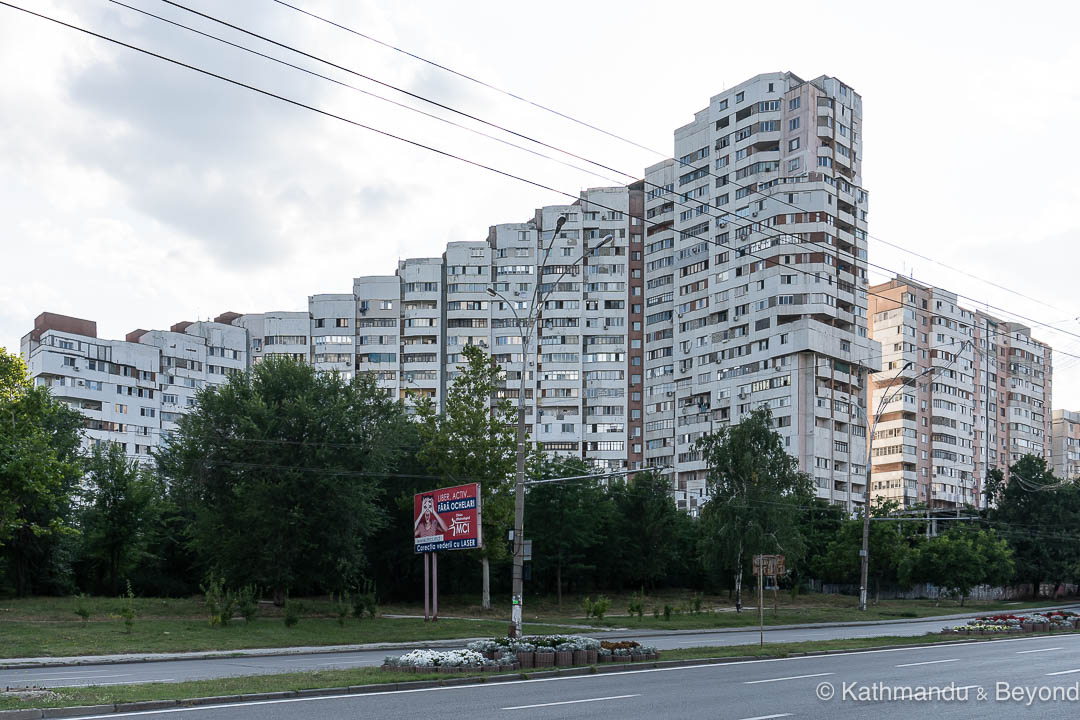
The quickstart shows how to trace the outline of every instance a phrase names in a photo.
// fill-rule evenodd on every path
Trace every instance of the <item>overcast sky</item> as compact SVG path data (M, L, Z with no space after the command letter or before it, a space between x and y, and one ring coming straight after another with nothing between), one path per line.
M1073 355L1055 354L1054 405L1080 411L1080 308L1075 290L1080 238L1080 45L1074 36L1080 14L1075 3L946 2L841 6L819 3L474 2L291 0L336 21L595 124L663 153L671 153L673 128L689 122L713 94L761 72L789 70L808 80L824 73L841 78L864 97L864 181L870 194L869 233L1022 294L1022 296L870 240L870 262L1002 308L1048 324L1034 335ZM102 338L232 311L303 310L310 294L350 291L353 276L392 273L399 258L439 255L447 241L484 239L489 224L526 220L534 208L566 198L0 7L0 259L0 344L14 350L38 313L47 310L96 320ZM598 177L499 144L154 20L106 0L13 0L26 7L574 194L585 187L622 183L662 157L590 131L265 0L186 0L185 4L287 44L624 171ZM444 117L448 113L153 0L124 1Z

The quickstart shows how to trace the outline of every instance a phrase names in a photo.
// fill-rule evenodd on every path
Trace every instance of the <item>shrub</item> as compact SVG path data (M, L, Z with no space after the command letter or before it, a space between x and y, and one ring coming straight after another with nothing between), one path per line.
M338 624L343 627L349 615L353 610L352 599L350 593L344 592L337 595L331 595L332 609L337 618Z
M136 617L135 598L130 580L126 581L126 593L122 596L123 604L119 615L123 618L126 633L132 633L134 622Z
M361 621L366 613L372 620L377 616L378 610L377 598L374 583L367 579L364 583L362 590L358 590L356 595L352 596L353 615Z
M286 597L284 605L284 622L286 626L290 628L295 626L299 621L303 607L297 602Z
M632 595L628 607L628 611L631 616L637 615L640 620L643 616L644 610L644 594L643 589L641 591Z
M652 610L654 618L658 619L660 616L660 610L658 606L654 605Z
M260 589L254 585L248 585L241 588L235 595L234 603L238 611L248 625L252 623L257 616L258 612L258 600L261 593Z
M694 614L698 614L701 612L703 604L703 594L699 592L693 598L692 605Z
M586 596L583 603L583 608L586 620L587 619L593 616L593 603L590 596Z
M200 585L200 589L203 591L206 605L210 615L209 622L211 626L226 626L230 623L236 604L236 597L225 588L225 578L211 571L206 580L206 585Z
M671 605L665 603L663 610L663 616L666 621L670 621L673 613L673 609Z
M87 602L87 598L86 594L82 593L74 596L75 606L73 612L82 619L84 625L85 627L91 614L90 610L86 603Z
M592 603L592 614L599 622L603 622L604 617L610 606L610 600L605 596L599 596L596 601Z

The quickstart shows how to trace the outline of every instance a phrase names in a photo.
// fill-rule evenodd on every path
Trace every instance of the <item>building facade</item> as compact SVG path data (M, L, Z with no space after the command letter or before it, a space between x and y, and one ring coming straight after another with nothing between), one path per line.
M163 435L175 429L178 416L195 405L195 392L209 385L217 385L248 365L247 334L242 328L219 322L177 323L168 331L133 330L123 341L98 339L95 322L44 312L35 319L35 328L21 339L21 354L36 385L49 387L53 395L82 413L85 427L83 450L90 451L94 446L106 443L120 444L130 458L150 463L152 450L161 443Z
M1055 476L1064 479L1074 479L1080 477L1080 413L1061 409L1054 409L1052 416L1052 444L1051 448L1052 466Z
M869 373L878 368L879 352L867 329L866 225L868 196L861 184L862 98L836 78L823 77L807 82L787 72L760 75L712 98L691 123L675 131L675 159L646 169L645 311L646 369L646 463L676 465L675 492L680 505L691 511L706 498L706 467L694 445L697 439L763 405L771 407L777 429L801 468L812 475L818 496L849 508L863 503L866 449L864 392Z
M988 468L998 468L1008 476L1008 466L1027 453L1050 459L1050 421L1049 402L1052 374L1050 347L1033 339L1027 327L959 306L956 294L901 277L870 288L871 332L882 348L882 371L872 378L870 402L872 413L883 413L873 436L872 495L896 500L904 507L929 503L934 509L984 505L983 486Z

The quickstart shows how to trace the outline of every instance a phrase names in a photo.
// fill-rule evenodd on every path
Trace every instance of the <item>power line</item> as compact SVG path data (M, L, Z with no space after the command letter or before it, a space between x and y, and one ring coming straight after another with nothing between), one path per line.
M628 178L635 179L637 174L623 171L500 125L377 79L315 55L274 40L239 26L187 7L172 0L161 0L167 4L288 50L415 98L534 143ZM954 293L958 296L1039 325L1045 326L1056 332L1067 334L1080 339L1080 333L1073 333L1055 328L1048 324L961 294ZM732 181L728 182L740 188L749 188L756 194L779 202L801 211L800 207L772 195L766 195L758 189ZM714 219L723 219L728 222L736 222L737 215L726 213L722 215L714 215L710 212L705 214ZM874 267L896 275L902 275L892 269L866 261L867 266ZM835 249L810 240L809 243L830 251ZM760 228L760 223L757 223L760 233L769 237L784 237L778 233L769 236ZM709 176L718 177L707 165L703 167ZM546 189L573 197L573 194L558 191L542 186ZM696 208L694 204L680 203L681 207ZM756 224L751 221L740 227L752 227ZM668 158L667 154L651 151ZM710 208L709 204L700 204Z
M391 99L329 76L281 59L198 29L117 0L107 0L112 3L157 20L194 33L240 50L335 84L426 117L542 158L591 175L609 182L620 182L609 177L590 170L484 132Z
M647 146L507 90L404 49L282 0L272 0L278 4L377 44L504 95L525 103L569 121L669 160L668 153ZM992 286L1054 309L1060 309L1043 301L961 269L936 260L927 256L868 233L867 237L920 258L963 274ZM748 187L735 181L730 181L734 186L743 188ZM784 203L794 208L799 209L795 204ZM754 192L765 197L760 191L755 189ZM717 177L714 173L709 172L710 176ZM896 272L882 267L894 274Z
M435 153L554 193L579 201L581 199L576 195L526 178L455 154L432 146L397 135L351 119L281 95L160 54L113 38L1 0L2 5L112 43L228 83L346 123ZM760 228L761 224L757 222L761 234L773 239L798 239L778 233L768 234ZM867 290L866 294L877 296L904 307L918 308ZM727 248L728 246L707 237L702 238L697 233L690 236L702 239L707 243ZM792 266L793 270L808 276L820 277L819 273ZM742 250L740 256L749 256L763 261L768 259L747 250ZM597 202L589 201L590 205L610 210L616 210ZM1008 333L987 328L987 332L1008 336ZM301 51L296 51L311 57L315 57ZM745 227L752 227L755 223L751 222ZM162 0L174 5L170 0ZM1080 354L1070 356L1080 358ZM661 223L651 222L654 226ZM1032 321L1042 325L1040 321ZM249 33L261 38L262 36Z

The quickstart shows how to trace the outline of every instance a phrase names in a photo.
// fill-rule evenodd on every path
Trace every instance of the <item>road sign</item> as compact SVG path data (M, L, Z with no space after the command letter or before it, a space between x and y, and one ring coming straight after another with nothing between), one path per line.
M786 574L785 559L785 555L755 555L753 565L753 574L758 575L760 570L763 575L773 577Z

